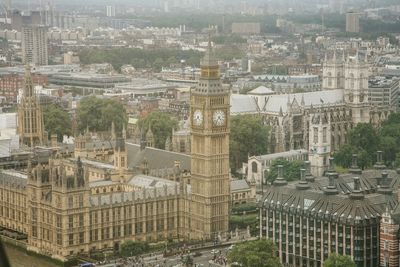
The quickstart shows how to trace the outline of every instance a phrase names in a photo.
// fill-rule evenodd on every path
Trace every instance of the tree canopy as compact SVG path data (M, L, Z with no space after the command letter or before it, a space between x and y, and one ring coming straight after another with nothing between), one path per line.
M348 133L348 142L344 145L334 155L336 163L341 166L346 168L350 167L352 154L358 154L358 163L361 168L365 168L372 165L376 159L376 151L380 150L383 151L383 155L386 166L393 166L400 167L400 113L393 113L388 118L388 120L383 123L381 129L376 129L370 124L365 123L359 124Z
M247 267L281 267L282 265L279 260L279 259L275 254L275 247L272 241L263 239L262 240L250 241L238 244L228 253L228 262L232 265L235 263L240 266Z
M356 265L352 259L348 256L346 255L334 254L336 253L332 254L326 259L323 265L325 267L356 267Z
M283 166L284 176L287 181L292 181L299 180L300 178L300 169L304 168L304 162L295 160L296 161L289 161L285 159L281 158L274 160L271 166L270 170L267 175L267 181L273 182L277 177L278 175L278 166L281 165Z
M77 111L77 115L78 125L79 131L82 131L88 127L91 131L109 131L111 126L112 122L114 122L116 131L121 131L123 127L127 122L127 117L124 106L118 101L114 99L99 98L95 96L84 97L79 103L79 106Z
M136 256L146 252L149 251L150 248L148 244L146 243L141 242L137 242L130 240L127 241L121 244L120 251L121 256L125 257Z
M54 103L43 106L43 111L44 127L50 137L53 134L57 134L58 141L62 141L63 135L72 135L72 127L71 118L67 111L66 111L60 106Z
M102 63L111 63L115 70L119 70L122 65L129 64L136 68L152 68L158 71L163 67L167 67L171 64L181 63L181 60L185 60L186 64L190 66L198 66L202 56L201 52L191 50L187 51L184 51L172 49L164 49L146 50L135 48L136 49L128 48L114 48L112 49L86 49L81 51L79 55L80 59L83 64Z
M166 139L171 137L173 129L176 129L178 124L176 120L169 114L158 111L154 111L144 118L140 120L138 124L146 134L149 128L150 128L153 134L155 146L156 148L165 149Z
M248 115L239 115L231 117L230 151L230 160L231 168L234 173L237 169L241 166L242 162L247 162L248 155L259 155L267 153L268 138L269 128L263 124L262 118L258 116Z

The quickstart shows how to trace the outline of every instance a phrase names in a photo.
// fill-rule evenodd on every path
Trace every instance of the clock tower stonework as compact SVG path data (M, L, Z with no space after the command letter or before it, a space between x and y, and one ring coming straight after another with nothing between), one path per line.
M222 86L219 73L219 67L211 51L210 42L205 56L201 62L201 75L197 85L191 92L191 176L192 196L191 239L201 239L206 240L215 239L221 235L228 232L230 187L229 168L229 135L230 123L229 119L230 99L230 93L229 89Z

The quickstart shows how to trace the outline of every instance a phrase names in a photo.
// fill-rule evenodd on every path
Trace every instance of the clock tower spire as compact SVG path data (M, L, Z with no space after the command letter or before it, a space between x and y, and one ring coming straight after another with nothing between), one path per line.
M204 57L201 61L201 75L196 87L191 90L191 174L192 196L192 239L214 239L228 231L228 222L230 190L229 165L229 123L230 93L229 89L222 86L219 73L219 67L211 48L211 41L209 41L209 45Z

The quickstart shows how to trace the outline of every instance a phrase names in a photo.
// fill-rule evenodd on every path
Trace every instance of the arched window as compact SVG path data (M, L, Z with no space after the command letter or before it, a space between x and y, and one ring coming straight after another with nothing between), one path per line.
M350 75L350 89L354 89L355 83L354 79L354 75L352 72Z
M328 74L328 87L331 87L332 85L332 81L333 79L332 74L330 71Z
M337 88L342 88L343 84L342 86L341 79L341 74L342 73L338 72L337 77L337 86L336 84Z
M252 162L252 171L253 173L257 173L257 171L258 167L256 162Z
M362 74L360 74L359 87L361 89L363 89L363 85L364 75Z

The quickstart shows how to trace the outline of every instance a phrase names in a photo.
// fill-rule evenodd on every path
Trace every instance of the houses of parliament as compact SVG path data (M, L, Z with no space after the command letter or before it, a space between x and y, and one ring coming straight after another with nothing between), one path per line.
M29 68L26 69L24 93L18 108L18 133L21 145L29 151L26 163L19 168L5 168L0 173L0 228L27 235L27 249L63 261L80 254L106 250L118 250L120 245L127 240L154 242L169 240L208 240L218 238L228 231L228 206L230 194L229 165L229 90L222 86L219 76L219 68L209 48L201 64L201 77L191 96L191 156L150 147L143 140L139 145L127 140L125 128L118 134L112 125L110 141L94 139L88 131L77 136L73 145L59 144L53 139L49 143L44 127L42 110L34 90Z

